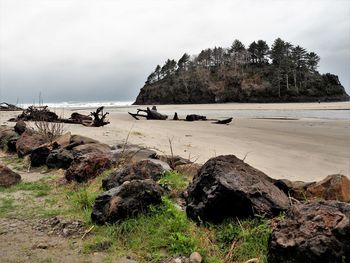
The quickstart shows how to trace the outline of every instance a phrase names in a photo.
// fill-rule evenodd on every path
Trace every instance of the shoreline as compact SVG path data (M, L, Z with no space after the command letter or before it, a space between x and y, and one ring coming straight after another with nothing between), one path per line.
M96 128L72 124L64 124L65 130L99 140L103 143L113 145L123 142L128 138L128 143L137 144L154 149L159 152L170 153L169 144L171 138L175 154L203 163L212 157L224 154L233 154L242 159L247 155L246 162L274 178L307 181L318 181L331 174L342 173L350 178L350 117L342 120L304 118L297 119L263 118L235 118L230 125L215 125L208 121L187 122L183 121L173 121L135 120L127 114L128 109L132 111L138 106L108 109L110 113L107 117L111 123L107 126ZM350 102L345 103L313 104L248 105L243 103L246 108L262 107L262 111L269 107L291 107L295 110L316 107L323 107L331 110L349 108ZM157 107L159 112L168 111L189 110L194 112L209 109L216 110L218 105L188 105L183 109L181 105L161 105ZM63 117L69 117L72 112L77 111L83 114L90 114L89 109L83 110L63 108L54 110L59 116L62 112ZM19 112L1 112L0 123L13 126L15 124L6 121L11 117L18 116ZM218 106L234 108L242 107L242 104L222 104Z

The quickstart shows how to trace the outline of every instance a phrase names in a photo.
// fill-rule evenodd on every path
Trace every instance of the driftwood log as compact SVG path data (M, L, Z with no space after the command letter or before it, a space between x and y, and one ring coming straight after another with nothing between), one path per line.
M99 107L95 112L91 112L90 116L81 114L76 112L72 113L70 118L68 119L63 118L59 118L56 113L53 112L48 109L48 106L31 106L26 109L19 115L15 118L10 119L9 121L13 121L17 122L21 120L24 121L38 121L62 123L77 124L81 124L85 126L98 127L106 125L110 123L105 117L110 113L106 112L103 112L104 107Z
M0 104L0 111L23 111L23 109L15 105L4 102L3 102L1 103Z
M143 117L147 119L148 120L165 120L169 117L168 116L160 113L155 109L150 109L148 106L146 110L142 109L137 109L137 113L136 114L134 113L128 112L131 116L137 120L139 120L139 117ZM140 112L146 113L144 114L140 114Z
M218 120L215 122L212 123L216 124L230 124L228 123L232 122L233 118L232 117L227 119L222 120Z
M58 116L56 113L52 112L48 109L48 106L37 106L39 107L33 106L31 106L26 109L19 115L15 118L8 120L11 121L16 121L16 122L21 120L26 121L41 121L54 122L58 122Z
M108 112L104 113L103 111L104 107L103 106L98 108L97 109L95 112L91 112L91 114L89 115L93 116L94 119L93 120L92 126L97 127L105 126L106 125L110 123L107 119L106 121L106 116L110 113Z

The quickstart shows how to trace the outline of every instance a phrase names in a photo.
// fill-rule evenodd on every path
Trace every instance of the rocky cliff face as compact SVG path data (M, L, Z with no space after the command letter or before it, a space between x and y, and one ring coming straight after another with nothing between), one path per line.
M266 66L251 68L243 73L223 67L207 69L201 68L195 68L184 71L179 71L152 83L146 83L141 89L134 104L138 105L153 104L188 104L238 102L301 102L324 101L344 101L349 99L337 76L329 73L322 75L316 72L305 76L305 80L294 85L292 77L287 85L287 79L280 79L278 84L274 76L274 69L271 64Z

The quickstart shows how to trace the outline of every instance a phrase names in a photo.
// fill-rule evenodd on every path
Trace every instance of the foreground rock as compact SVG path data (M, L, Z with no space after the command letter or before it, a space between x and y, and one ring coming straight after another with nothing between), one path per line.
M48 168L58 169L62 168L64 169L68 169L74 159L73 153L72 152L65 149L58 149L51 151L51 152L47 157L46 162L46 166L47 164Z
M226 155L213 158L206 162L200 170L198 174L188 188L188 195L186 212L189 217L196 220L219 222L226 218L231 217L245 218L256 214L260 214L268 217L272 217L289 208L289 201L287 196L270 181L267 175L245 163L233 155Z
M68 181L85 182L95 177L100 174L105 170L110 168L112 165L112 161L110 156L108 155L95 152L91 152L84 155L73 160L73 161L69 167L66 171L65 176Z
M156 156L156 152L152 150L136 145L130 144L119 144L114 147L114 148L112 152L113 154L113 158L119 163L127 162L131 162L133 161L135 162L147 159L152 158Z
M164 171L166 171L162 165L154 162L150 160L144 160L138 162L127 165L120 169L113 172L102 181L102 185L103 189L108 190L115 187L119 186L126 181L152 179L157 182L161 177Z
M18 133L20 135L21 135L25 132L26 128L26 123L22 120L21 120L17 122L14 127L14 131Z
M17 141L16 144L17 153L19 157L22 157L28 154L29 154L35 149L44 144L48 142L48 141L44 136L39 133L29 129L26 129L25 131L20 137Z
M319 262L347 262L350 257L350 204L334 201L322 201L318 202L311 202L294 206L287 212L286 219L278 223L273 231L269 246L268 262L283 262L287 263L304 262L314 263Z
M315 199L336 200L346 202L350 202L350 180L346 176L339 174L329 175L324 179L318 182L307 183L300 181L291 181L284 179L274 181L274 184L288 195L302 201L306 199Z
M151 179L147 179L145 180L136 180L129 182L125 182L120 186L103 193L98 197L96 199L91 217L93 221L99 224L111 223L128 217L137 215L138 213L146 211L150 205L160 204L163 191L161 187Z
M321 181L313 184L309 185L306 190L306 197L311 198L317 198L317 199L321 198L327 200L336 200L346 202L350 202L350 180L346 176L338 174L330 175Z
M5 126L1 127L0 128L0 149L10 152L16 152L16 143L19 137L18 133L15 132L13 128Z
M21 176L13 171L7 167L0 164L0 186L3 187L8 187L16 184L21 181Z

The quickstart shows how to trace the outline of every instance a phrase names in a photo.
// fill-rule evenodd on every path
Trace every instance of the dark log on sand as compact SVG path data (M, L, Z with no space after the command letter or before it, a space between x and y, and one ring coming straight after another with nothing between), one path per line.
M19 107L18 107L15 105L4 102L3 102L1 103L0 104L0 111L23 111L23 109Z
M148 120L165 120L169 117L168 116L160 113L156 110L150 109L148 106L146 110L142 109L137 109L137 114L128 112L131 116L137 120L139 120L138 116L139 117L143 117L147 119ZM140 112L143 112L147 114L140 114Z
M27 121L41 121L54 122L58 122L58 116L56 113L52 112L48 109L48 106L37 106L39 107L33 106L31 106L26 109L19 115L15 118L8 120L11 121L16 121L16 122L20 120Z
M215 122L212 123L216 124L230 124L228 123L232 122L233 118L232 117L227 119L221 120L219 120Z
M203 116L195 114L191 114L186 116L186 121L194 121L203 120L207 120L206 116Z
M97 109L95 112L91 112L91 114L90 115L94 117L93 121L92 126L96 127L100 127L106 125L110 123L107 119L106 121L106 117L109 113L110 112L103 113L104 106L103 108L103 106L98 108Z

